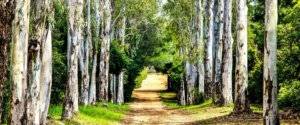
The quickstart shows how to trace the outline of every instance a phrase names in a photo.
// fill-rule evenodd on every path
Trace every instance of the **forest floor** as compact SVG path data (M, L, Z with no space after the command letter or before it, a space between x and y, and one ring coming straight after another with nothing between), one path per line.
M176 98L176 94L173 92L167 92L166 90L167 76L160 74L150 73L147 77L143 82L140 88L135 90L133 93L133 97L134 101L129 104L130 109L123 121L122 124L127 125L191 125L214 124L229 125L255 125L262 124L262 107L255 105L251 106L253 113L240 115L231 115L233 105L226 106L222 107L214 106L211 100L206 101L202 104L189 106L181 106L177 105ZM281 123L287 125L295 125L300 124L300 119L294 118L286 118L281 120Z

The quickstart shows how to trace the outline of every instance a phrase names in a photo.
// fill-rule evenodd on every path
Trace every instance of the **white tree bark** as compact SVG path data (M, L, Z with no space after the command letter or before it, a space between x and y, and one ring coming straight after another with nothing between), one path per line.
M100 21L101 23L100 14L100 10L99 6L100 2L99 0L94 0L92 1L94 6L93 5L94 18L93 18L95 22L93 26L94 31L92 32L95 33L93 37L93 64L92 68L90 84L89 91L89 103L94 104L96 103L96 80L97 64L98 48L97 48L100 41L99 42L100 30Z
M205 18L206 16L205 23L205 32L206 30L205 39L205 60L204 64L205 68L205 79L206 93L205 91L206 97L211 97L212 95L212 84L213 78L212 80L213 74L213 68L212 70L213 62L213 52L214 34L214 12L213 12L215 0L207 0L206 7L206 13Z
M118 78L117 93L117 103L120 105L124 103L124 76L125 70L123 69L120 70L122 71L118 74ZM121 43L124 47L125 43L126 33L126 17L125 13L126 9L126 5L125 0L122 0L122 6L121 11L122 15L121 22L121 27L119 32L119 36L121 41Z
M83 35L84 34L83 40L81 44L81 48L79 56L81 73L81 80L82 78L81 85L81 102L83 105L87 105L89 102L89 83L90 79L89 72L89 62L90 44L92 39L91 28L91 17L90 10L91 12L90 5L91 5L90 0L86 0L85 3L85 12L84 16L85 24Z
M247 10L248 12L247 5L247 1L245 0L238 0L236 4L237 6L237 24L236 28L237 34L237 40L236 61L235 82L235 95L234 112L237 113L249 112L250 111L250 107L249 102L247 98L248 78L248 64L247 60L248 56L247 51L247 38L248 40L247 31Z
M117 104L121 105L122 104L124 103L124 71L121 71L118 75L118 83L117 88L118 86L117 93Z
M49 89L51 89L51 63L52 58L51 53L51 36L51 28L50 19L52 4L50 0L43 1L33 1L32 13L32 17L33 31L36 31L31 34L30 39L28 51L29 55L28 62L28 86L26 94L26 113L25 120L26 124L38 125L42 123L45 124L47 115L44 110L48 109L46 103L48 102L47 98L50 93ZM44 62L48 60L50 62ZM44 76L49 74L50 76Z
M232 34L232 27L231 29L232 21L232 0L225 0L224 3L224 22L223 41L223 47L222 66L222 80L223 88L222 92L223 98L224 99L223 104L226 105L232 103L232 62L233 64L232 55L232 45L233 41Z
M179 95L178 99L179 97L179 104L185 106L186 104L186 85L185 81L186 77L185 79L184 75L182 75L181 80L179 92L178 97Z
M224 19L224 0L217 0L217 11L215 19L216 23L215 44L216 42L215 49L214 65L213 84L213 90L214 97L213 95L213 100L215 104L222 104L223 99L222 98L222 87L223 89L222 80L222 67L221 69L222 63L222 59L223 41L223 37Z
M41 76L41 86L39 95L39 99L40 103L39 104L40 120L40 124L45 125L47 122L48 111L50 103L51 96L52 78L52 25L49 21L48 23L47 30L45 31L48 31L44 33L45 40L42 44L42 52L41 59L42 57ZM52 14L49 16L53 16L53 12Z
M69 0L65 2L67 2L68 14L68 81L67 81L65 97L64 104L64 108L62 116L63 119L71 119L76 112L78 112L78 58L80 43L82 39L82 20L81 20L83 9L83 0Z
M100 51L100 56L99 75L99 96L99 100L105 102L109 101L108 100L108 89L109 63L109 56L111 37L111 30L112 12L111 1L109 0L100 0L104 2L103 11L103 22L101 36L102 41Z
M195 17L195 31L196 33L195 38L198 50L197 53L198 51L199 60L197 65L198 75L198 92L204 95L205 91L205 85L204 78L205 80L204 64L203 55L204 45L203 34L204 30L203 19L204 10L203 8L203 4L202 0L196 0L195 3L196 14Z
M13 45L12 52L12 82L13 80L12 86L13 90L12 91L12 96L11 109L10 124L15 125L19 125L26 124L23 119L24 114L26 109L24 108L25 104L27 84L27 68L28 46L29 26L30 0L18 0L20 1L15 1L16 6L15 8L15 12L14 19L12 23L12 41Z
M278 113L277 94L278 89L277 88L277 70L276 65L277 59L276 55L277 51L277 22L278 18L277 5L277 0L266 0L265 3L265 33L264 54L264 63L263 84L263 112L264 120L263 120L265 125L280 125Z

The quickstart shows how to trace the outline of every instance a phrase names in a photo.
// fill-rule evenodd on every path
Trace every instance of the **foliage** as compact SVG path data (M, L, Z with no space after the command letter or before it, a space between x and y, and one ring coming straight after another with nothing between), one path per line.
M142 81L145 80L148 74L148 69L146 68L144 68L139 74L136 78L135 81L135 88L137 88L141 87Z
M65 84L67 80L67 41L67 29L66 24L67 26L67 21L66 16L67 18L67 13L63 2L59 0L54 0L54 5L55 13L54 17L55 19L53 31L53 46L52 50L53 54L53 71L52 78L53 78L52 82L51 103L53 104L57 104L61 103L64 97L65 88Z
M279 106L283 107L298 108L296 109L300 110L300 81L292 81L291 83L287 83L283 84L282 85L279 92L278 99Z
M125 115L129 110L129 106L127 105L118 105L110 103L104 104L99 103L93 106L80 106L79 108L79 112L72 120L68 121L63 121L63 123L72 125L75 124L79 125L84 124L94 124L109 125L119 123ZM49 110L50 122L50 123L57 124L62 124L60 120L62 111L62 106L55 105L57 106L52 105Z

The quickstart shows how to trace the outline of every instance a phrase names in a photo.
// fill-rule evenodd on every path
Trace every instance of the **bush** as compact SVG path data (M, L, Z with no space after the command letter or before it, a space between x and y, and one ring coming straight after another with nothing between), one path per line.
M144 68L139 74L136 78L135 81L135 88L137 88L141 87L141 84L143 80L145 80L148 74L148 69L146 68Z
M300 81L293 81L290 83L286 83L282 84L281 89L280 87L278 98L279 106L282 107L291 107L295 108L300 109Z

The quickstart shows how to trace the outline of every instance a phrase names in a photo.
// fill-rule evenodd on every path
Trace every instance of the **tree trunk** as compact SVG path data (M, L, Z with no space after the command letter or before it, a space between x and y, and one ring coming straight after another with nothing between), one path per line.
M222 65L222 80L223 88L222 92L223 98L224 99L223 104L226 105L232 103L232 62L233 64L232 55L232 43L233 43L231 26L232 18L232 0L225 0L224 3L224 22L223 41L223 46Z
M214 33L214 14L213 12L215 0L207 0L206 7L206 11L205 28L206 32L205 37L205 59L204 63L205 69L205 86L206 90L205 95L206 93L206 98L208 98L212 96L212 81L213 81L212 77L213 69L212 70L213 62L213 51Z
M117 102L119 105L124 103L124 74L125 70L123 69L121 69L121 71L118 75L117 96ZM126 33L126 15L125 17L126 5L125 0L122 0L122 4L121 13L122 13L121 26L119 33L119 38L120 36L121 43L124 47L125 43Z
M26 94L26 101L25 103L26 107L25 120L24 118L26 124L30 124L35 125L41 124L41 119L46 120L47 114L43 114L45 109L47 109L46 104L48 100L45 99L49 97L47 97L50 92L44 93L52 87L48 86L51 85L51 61L52 60L51 55L51 29L50 18L52 2L45 0L47 1L33 1L32 6L33 4L32 11L32 22L33 26L32 26L34 33L30 34L30 38L28 50L28 72L27 77L28 80ZM49 60L50 62L44 62ZM45 75L50 75L50 76L43 76ZM42 116L43 115L43 119Z
M214 79L213 92L214 96L213 97L213 102L216 104L223 104L222 91L223 86L222 83L222 67L221 69L222 63L222 57L223 43L223 39L224 17L224 0L217 0L217 11L215 20L216 22L216 26L215 44L216 42L215 49L214 68L213 81Z
M85 24L83 41L80 48L81 48L79 56L80 61L81 75L81 102L83 105L87 105L89 102L89 77L89 62L90 44L92 39L91 32L91 26L90 4L91 6L90 0L86 0L85 3L85 12L84 16Z
M2 103L4 87L6 81L8 76L8 64L9 56L8 52L9 48L9 44L11 40L12 27L11 27L14 16L14 13L15 5L13 2L13 0L10 0L6 1L1 1L0 4L0 17L2 17L2 19L0 21L0 31L3 31L1 32L0 33L0 68L1 69L3 70L0 72L0 107L2 107ZM1 121L2 113L4 108L0 108L0 125L2 120Z
M203 19L203 4L201 0L196 0L195 3L196 14L195 21L195 34L196 32L195 38L198 51L197 50L198 55L197 59L199 59L198 64L197 62L198 82L198 92L203 95L204 95L205 91L205 85L204 81L205 77L204 66L204 62L202 57L204 46L203 34L204 30Z
M101 37L102 41L100 51L100 56L99 75L99 93L99 100L103 102L107 102L108 100L108 88L109 62L109 56L111 37L111 28L112 12L111 1L109 0L100 0L104 2L103 13L103 17Z
M39 96L40 106L40 124L45 125L47 122L48 111L50 103L51 96L52 78L52 25L49 21L46 28L47 29L45 33L44 34L45 40L42 44L41 56L42 60L41 73L41 86ZM52 14L49 16L53 16L53 12Z
M263 120L265 125L278 125L280 124L278 114L277 93L277 72L276 65L277 59L276 55L277 51L277 22L278 18L277 7L277 0L266 0L265 3L265 33L264 54L264 62L263 93L263 112L264 120Z
M238 0L236 4L237 6L237 25L236 29L237 33L237 46L236 61L235 82L235 98L234 109L234 113L244 113L250 112L250 107L249 102L247 98L248 78L248 64L247 60L248 56L247 51L247 38L248 40L247 33L247 4L246 0Z
M81 43L80 42L82 39L81 33L82 31L82 24L80 20L82 16L83 8L83 0L69 0L67 1L68 13L68 81L67 81L65 97L64 102L64 107L62 117L64 119L71 119L76 112L78 112L78 60L79 48Z
M29 15L30 1L28 0L21 0L19 1L14 1L16 5L15 11L14 19L12 23L12 41L13 45L12 52L12 78L13 84L11 108L10 124L15 125L27 124L25 118L23 117L25 112L26 112L25 104L27 84L27 65L28 47L29 25Z
M99 42L100 28L100 21L101 23L100 14L100 10L99 6L100 2L99 0L93 0L92 3L94 5L93 8L94 16L92 16L93 21L95 21L95 23L92 23L93 28L92 29L95 34L94 33L92 38L93 52L93 64L92 68L90 84L89 93L89 103L94 104L96 103L96 79L97 65L98 45L100 41Z
M186 94L187 92L186 97L186 104L189 105L194 104L195 102L195 94L196 88L195 88L197 80L197 70L196 66L192 64L187 61L185 67L185 71L186 77L185 75L186 85L186 90L187 88Z
M124 103L124 71L121 71L118 76L118 83L117 88L118 86L117 93L117 104L121 105L122 104Z
M178 97L179 95L178 99L179 97L179 104L183 106L187 105L186 104L186 86L185 79L184 75L182 75L181 80L179 91Z

